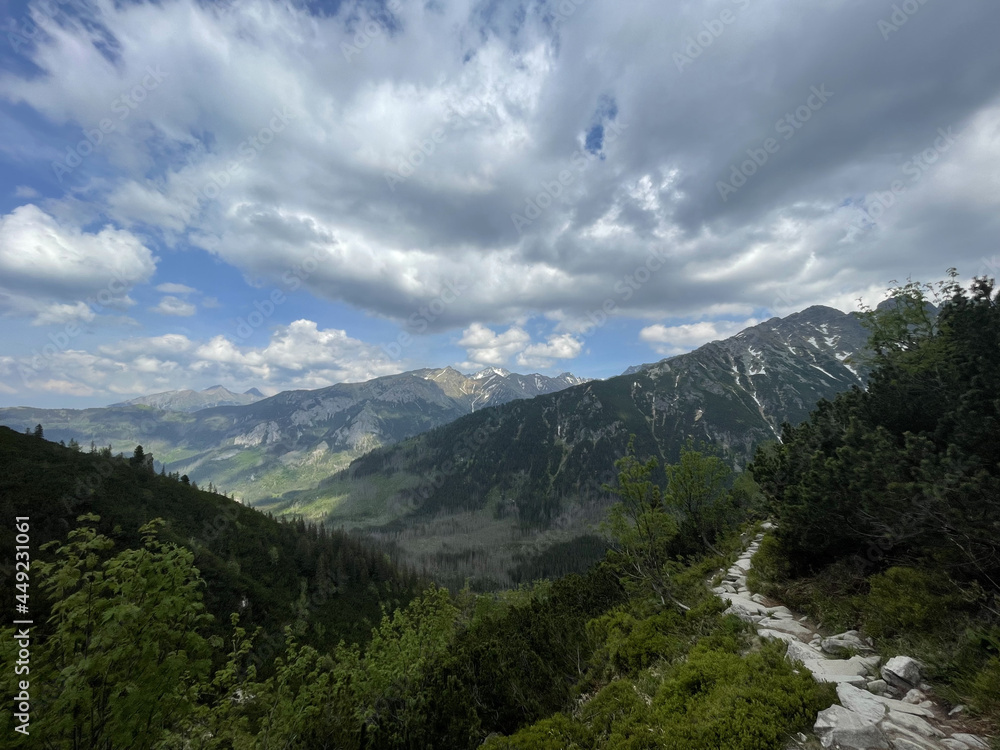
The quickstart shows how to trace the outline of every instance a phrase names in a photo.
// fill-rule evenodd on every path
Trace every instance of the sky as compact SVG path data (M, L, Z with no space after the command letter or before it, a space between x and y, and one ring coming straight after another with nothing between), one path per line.
M83 408L176 388L258 388L266 394L448 365L468 373L487 367L601 378L732 335L750 325L821 303L850 312L860 299L877 304L892 281L936 281L955 266L963 279L998 273L1000 209L1000 4L978 0L628 0L371 0L338 2L3 0L0 72L0 405Z

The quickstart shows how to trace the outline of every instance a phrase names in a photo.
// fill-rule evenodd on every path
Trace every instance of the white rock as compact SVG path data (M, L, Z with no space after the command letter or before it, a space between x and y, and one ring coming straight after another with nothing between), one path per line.
M888 708L869 692L849 684L838 684L837 689L838 698L844 707L862 716L869 722L877 723L887 716Z
M953 707L948 713L949 716L952 716L956 714L963 713L966 709L965 705L960 704Z
M807 645L796 639L789 642L786 657L790 661L800 661L804 663L807 661L816 659L821 656L813 649Z
M928 742L916 737L900 738L902 737L895 737L891 739L893 750L939 750L939 746L931 742Z
M907 690L920 684L920 666L914 659L904 656L897 656L888 661L881 671L883 679L890 683Z
M867 689L872 693L876 695L883 695L887 687L887 683L883 680L879 679L877 680L873 680L867 683Z
M989 746L987 742L981 738L971 734L965 733L954 733L952 738L962 742L972 748L979 750L989 750Z
M950 750L971 750L970 746L963 742L951 738L941 739L940 744Z
M888 729L890 725L906 728L923 736L929 738L933 737L940 738L946 735L923 718L907 714L890 712L889 716L882 725L884 729Z
M805 666L812 672L815 680L819 682L846 683L862 686L866 683L864 666L850 660L839 660L819 659L804 662Z
M876 696L878 700L884 703L889 709L890 713L902 713L929 718L934 718L934 713L925 708L904 703L901 701L883 696Z
M918 689L910 689L902 699L903 702L918 705L925 701L927 697Z
M837 747L847 750L888 750L890 746L885 736L877 726L855 713L842 706L834 705L818 713L814 731L825 748Z
M867 653L871 651L870 647L858 637L850 633L843 634L823 639L822 646L824 652L834 655L845 655L852 652L856 652Z
M792 634L798 636L806 636L811 633L807 628L792 619L777 619L774 617L770 617L762 621L761 625L768 628Z

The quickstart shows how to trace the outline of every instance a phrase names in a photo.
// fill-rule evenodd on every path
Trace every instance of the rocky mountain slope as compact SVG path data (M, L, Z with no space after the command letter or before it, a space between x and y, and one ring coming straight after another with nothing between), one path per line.
M210 399L241 395L217 388L199 393L181 391L147 397L117 407L84 410L0 409L0 423L20 431L41 422L49 439L76 440L86 447L92 442L128 453L139 443L170 471L187 475L201 485L213 484L250 502L294 489L310 488L366 451L404 439L488 406L556 391L584 381L568 374L553 378L537 375L521 375L493 369L467 376L450 368L419 370L360 383L344 383L313 391L287 391L268 398L241 405L221 405L192 412L190 393Z
M624 454L631 434L635 434L637 454L673 461L688 438L718 445L737 466L745 463L756 446L779 437L782 422L800 423L820 400L865 382L866 371L858 356L868 339L858 317L819 305L781 319L773 318L733 337L605 381L588 382L551 394L479 411L413 439L359 458L344 472L306 493L294 493L268 504L275 510L300 513L340 524L377 531L431 560L446 546L454 556L456 543L478 552L477 570L456 562L456 575L481 574L503 581L516 555L541 555L551 544L572 544L602 518L609 499L601 485L614 479L614 461Z
M235 393L218 384L200 391L196 391L189 389L168 391L132 399L111 405L111 408L127 406L147 406L166 411L194 412L202 409L221 406L247 405L266 398L257 388L252 388L242 393Z

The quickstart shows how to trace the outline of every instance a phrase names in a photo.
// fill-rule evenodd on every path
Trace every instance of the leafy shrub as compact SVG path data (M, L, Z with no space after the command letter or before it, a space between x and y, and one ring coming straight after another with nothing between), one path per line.
M563 714L556 714L518 732L510 737L492 737L482 746L482 750L582 750L593 747L591 734L586 726L569 718Z
M990 660L978 675L972 685L971 697L973 706L977 711L987 716L996 722L1000 722L1000 658L996 657Z
M753 559L753 565L747 576L747 585L750 590L768 596L774 596L779 593L780 585L787 580L789 573L789 564L783 552L777 539L771 535L766 535L762 540Z
M682 616L672 610L642 619L638 619L627 611L617 609L588 623L587 627L588 635L596 642L604 642L603 655L614 674L633 674L661 659L669 660L683 653L685 646L684 640L676 635L683 622Z
M975 592L965 593L942 570L930 571L906 567L894 567L869 579L870 591L861 604L866 632L877 638L891 638L910 633L931 633L954 618L954 612L967 607L976 596Z

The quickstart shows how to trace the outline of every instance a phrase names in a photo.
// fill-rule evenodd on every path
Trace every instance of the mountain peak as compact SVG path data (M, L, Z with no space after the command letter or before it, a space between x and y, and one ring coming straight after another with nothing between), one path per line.
M512 374L503 368L495 367L488 367L469 376L474 379L480 379L497 375L503 377L508 377Z

